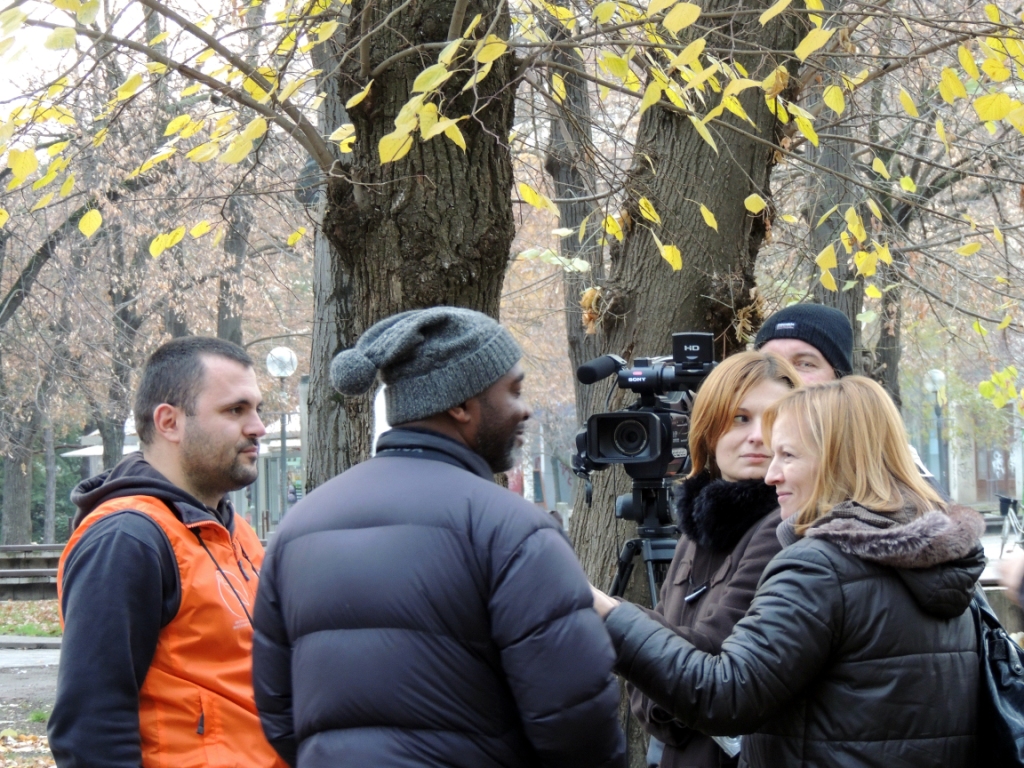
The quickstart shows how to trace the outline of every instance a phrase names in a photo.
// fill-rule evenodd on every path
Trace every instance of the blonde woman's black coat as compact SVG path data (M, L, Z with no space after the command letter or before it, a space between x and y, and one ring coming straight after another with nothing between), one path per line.
M716 655L703 652L628 603L614 609L605 621L618 653L616 670L684 725L717 734L745 734L739 765L766 768L822 767L843 768L964 768L973 765L979 667L974 624L968 605L985 560L978 540L984 525L974 511L931 512L904 525L885 526L883 517L848 504L784 550L769 564L749 610Z

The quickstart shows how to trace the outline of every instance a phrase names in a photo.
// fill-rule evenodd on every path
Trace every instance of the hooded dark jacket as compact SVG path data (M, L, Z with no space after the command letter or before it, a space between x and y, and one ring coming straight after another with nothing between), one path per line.
M269 546L255 609L254 683L257 706L269 741L289 763L307 768L326 766L445 766L471 768L543 766L624 766L625 744L618 720L618 687L611 672L615 655L600 619L593 610L590 588L565 536L550 517L519 496L497 486L485 461L465 446L428 430L395 429L380 437L376 455L316 489L292 509Z
M845 768L962 768L973 765L979 662L973 618L968 607L985 559L978 539L985 526L976 512L960 508L897 521L848 502L836 508L768 564L749 611L715 655L702 652L628 603L614 609L605 620L618 653L617 670L685 725L713 734L745 734L739 764L764 768L825 766Z
M98 522L81 539L64 562L61 615L81 617L64 627L55 706L48 722L49 744L59 766L122 766L136 768L141 764L139 693L154 656L162 629L176 616L182 599L176 558L166 535L149 516L127 509ZM214 521L233 533L236 525L232 506L226 499L215 511L173 484L136 453L127 456L112 469L82 482L71 495L78 508L75 526L105 501L132 496L149 496L164 502L186 524Z
M780 520L775 490L761 480L725 481L704 473L680 482L674 492L674 505L682 533L664 582L657 608L647 612L699 649L711 653L718 653L724 640L747 611L765 566L783 548L775 532ZM716 768L735 764L710 737L679 724L669 713L628 683L632 710L647 732L666 745L659 765L663 768Z

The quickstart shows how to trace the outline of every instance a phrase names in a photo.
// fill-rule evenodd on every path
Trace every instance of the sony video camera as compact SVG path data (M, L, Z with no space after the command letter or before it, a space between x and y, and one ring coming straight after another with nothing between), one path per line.
M603 469L612 464L621 464L635 483L658 483L682 470L688 458L688 439L692 394L715 366L713 358L713 337L711 333L686 332L673 334L672 357L636 358L631 365L616 355L607 355L581 365L577 371L577 379L583 384L593 384L614 374L616 387L636 392L638 400L622 410L592 415L576 438L577 452L573 459L574 473L587 480L592 472ZM640 510L633 511L621 497L616 510L617 517L639 521Z

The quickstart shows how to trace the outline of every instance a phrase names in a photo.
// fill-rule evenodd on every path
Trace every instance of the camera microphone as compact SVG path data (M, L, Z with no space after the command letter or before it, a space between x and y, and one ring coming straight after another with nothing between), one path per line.
M592 384L615 373L627 365L624 359L616 355L608 354L582 364L577 368L576 375L579 382L583 384Z

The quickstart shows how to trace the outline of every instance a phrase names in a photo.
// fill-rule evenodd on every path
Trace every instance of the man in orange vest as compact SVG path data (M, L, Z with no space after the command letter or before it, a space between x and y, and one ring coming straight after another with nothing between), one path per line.
M170 341L151 355L141 376L134 411L142 451L125 457L115 468L79 484L72 497L79 509L73 534L60 560L58 586L64 632L56 703L48 725L50 745L58 766L113 766L185 768L189 766L284 766L264 737L253 700L251 676L252 612L264 552L253 530L237 515L224 495L256 480L259 439L266 433L260 415L262 400L251 359L241 347L219 339L188 337Z

